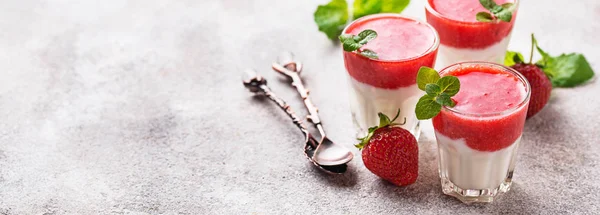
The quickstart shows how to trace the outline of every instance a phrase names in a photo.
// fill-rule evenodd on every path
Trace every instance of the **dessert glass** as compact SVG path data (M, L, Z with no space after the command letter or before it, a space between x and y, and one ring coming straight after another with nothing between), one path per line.
M510 189L518 148L521 138L529 102L531 88L525 77L513 69L498 64L483 62L466 62L452 65L440 71L440 76L455 75L461 80L461 91L453 98L457 98L457 106L452 108L444 106L439 114L432 119L438 145L439 157L439 171L443 193L453 196L466 203L479 202L491 202L498 194L506 192ZM468 74L473 71L490 71L491 73L476 77L467 82L466 76L461 75ZM467 107L487 106L499 108L481 108L477 111L468 111L466 107L460 110L456 109L461 102ZM503 86L516 86L512 90ZM490 91L482 90L486 85ZM472 88L464 85L472 83ZM459 99L461 92L464 99Z
M484 61L498 63L503 63L504 57L511 37L511 33L516 19L519 0L494 0L499 4L509 2L514 4L514 9L512 18L510 22L506 22L498 20L491 22L480 22L475 19L477 12L487 11L480 4L478 0L427 0L426 7L426 20L430 24L438 31L440 39L439 55L437 63L438 69L460 62L471 61Z
M411 132L418 139L420 132L419 122L414 112L416 104L423 93L416 85L416 75L421 66L433 67L435 63L439 41L438 33L429 24L395 14L377 14L363 17L354 21L344 29L343 33L357 35L361 30L372 29L378 33L378 37L362 47L378 52L379 59L371 59L354 52L343 52L344 63L348 76L350 87L350 104L353 121L357 129L357 137L361 137L366 135L369 127L379 124L378 111L390 117L394 117L399 109L401 110L398 122L402 122L405 117L406 123L401 126Z

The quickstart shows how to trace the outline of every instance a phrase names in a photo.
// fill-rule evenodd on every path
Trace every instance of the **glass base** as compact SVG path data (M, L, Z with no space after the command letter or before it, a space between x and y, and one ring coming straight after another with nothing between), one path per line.
M500 194L505 193L509 191L512 183L512 170L508 175L506 179L497 187L492 189L464 189L459 187L453 183L446 177L441 177L442 190L444 194L455 197L464 203L470 204L473 203L488 203L492 202L499 197Z

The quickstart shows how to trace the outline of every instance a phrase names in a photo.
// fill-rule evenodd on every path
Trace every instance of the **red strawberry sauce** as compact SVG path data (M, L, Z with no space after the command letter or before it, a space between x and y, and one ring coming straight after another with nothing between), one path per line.
M526 85L513 73L503 66L485 63L474 63L469 64L457 64L441 71L442 76L451 75L456 76L460 81L461 87L459 93L452 98L456 101L456 106L450 109L443 108L439 115L432 119L433 124L436 131L452 139L465 139L468 146L473 149L481 151L496 151L512 145L522 134L529 101L528 102Z
M361 48L375 51L378 55L379 59L371 59L353 52L343 52L345 66L349 74L358 81L367 84L380 88L394 89L396 88L410 86L416 83L416 77L418 70L421 66L433 67L437 53L437 38L435 30L428 25L415 20L391 14L378 14L364 17L353 22L345 29L344 34L350 34L357 35L362 31L366 29L370 29L374 30L378 33L377 37Z
M429 4L426 9L426 16L427 22L433 26L439 33L441 44L448 46L459 48L465 48L482 49L497 43L509 35L513 27L516 16L516 9L513 13L513 17L510 23L502 21L487 23L476 21L476 14L479 12L489 12L480 4L479 0L428 0ZM506 3L512 3L518 0L494 0L499 5Z

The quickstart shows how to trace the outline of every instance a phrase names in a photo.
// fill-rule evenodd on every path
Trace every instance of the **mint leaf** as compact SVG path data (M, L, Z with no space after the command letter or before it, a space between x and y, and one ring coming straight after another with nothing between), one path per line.
M440 76L437 71L431 68L422 66L419 70L417 76L417 80L418 88L422 90L426 90L426 85L432 83L436 83L440 78Z
M373 59L378 59L378 57L377 53L369 49L365 49L361 51L360 54L366 57Z
M426 93L431 96L435 96L434 97L442 92L441 87L436 84L427 84L425 88Z
M448 106L452 107L457 104L450 98L459 92L460 88L460 82L458 78L453 76L445 76L440 78L439 74L434 69L426 67L421 67L417 75L417 81L418 87L426 92L426 94L420 98L416 105L415 112L419 120L428 119L438 115L442 106Z
M493 1L495 0L479 0L480 4L485 8L489 10L491 10L496 6L498 5Z
M364 16L373 14L382 13L399 13L403 11L407 7L411 0L355 0L353 4L353 14L354 20Z
M490 13L484 12L480 12L476 14L476 20L482 22L491 22L493 21L493 17Z
M348 6L346 0L333 0L325 5L319 5L314 13L314 19L320 31L325 33L329 39L333 40L340 35L348 20Z
M424 96L420 98L416 105L415 112L417 119L422 120L433 118L435 116L441 111L441 105L434 100L435 98L429 95L424 95Z
M522 63L524 62L524 58L522 54L518 52L508 51L507 50L504 60L504 65L507 66L512 66L518 63Z
M441 105L446 106L454 107L455 106L455 102L451 99L451 96L445 93L440 93L436 98L436 102Z
M387 13L400 13L409 5L410 1L411 0L383 0L382 12Z
M357 35L359 37L355 37L355 39L360 45L364 45L366 44L377 37L377 33L373 30L367 29L362 31Z
M571 53L569 54L563 54L557 57L553 58L549 62L548 60L543 68L543 70L548 73L551 74L550 79L554 87L573 87L583 83L587 81L592 78L594 74L593 70L586 59L582 54L576 53Z
M348 52L354 51L359 49L362 45L356 42L355 37L357 36L346 34L344 34L339 36L340 41L342 44L344 51L350 51Z
M512 3L505 3L500 6L503 7L505 9L511 9L512 8L514 4Z
M342 44L344 51L352 52L358 50L360 54L366 57L374 59L378 59L377 53L369 49L359 50L359 48L366 44L377 37L377 33L373 30L367 29L362 31L357 35L344 34L339 36L340 41Z
M500 6L496 7L501 9L494 13L493 14L499 19L505 22L510 22L512 19L512 10L510 9L505 9L504 7Z
M504 8L503 7L499 5L495 5L495 7L494 5L492 9L490 9L490 11L493 15L494 14L498 13L504 10Z
M485 8L490 11L490 13L482 12L477 13L476 15L476 19L481 22L492 22L495 18L506 22L510 22L512 19L512 13L514 10L513 4L511 3L506 3L502 5L497 5L494 0L479 0L480 4Z
M457 94L459 92L460 86L460 82L458 78L453 76L444 76L435 83L441 88L441 93L445 93L449 96L453 96Z
M353 15L354 19L358 19L359 18L367 15L380 13L382 10L383 4L383 0L355 0L353 4Z
M581 54L577 53L563 54L557 57L553 57L539 47L538 42L532 34L532 40L538 52L542 55L542 59L535 63L540 66L550 79L554 87L573 87L581 84L589 80L594 76L594 72L586 58Z
M342 42L344 51L351 51L349 52L357 50L362 46L360 44L353 42Z

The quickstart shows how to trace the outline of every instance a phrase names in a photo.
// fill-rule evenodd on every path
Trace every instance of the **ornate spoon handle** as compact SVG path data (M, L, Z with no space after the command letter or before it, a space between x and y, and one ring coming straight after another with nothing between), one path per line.
M285 111L287 115L291 118L293 122L304 134L308 134L308 132L306 128L302 122L296 115L292 108L283 100L281 99L272 92L269 87L265 85L261 85L260 87L263 92L267 97L278 105L281 109Z
M310 99L309 96L309 91L305 87L299 75L299 71L296 71L297 67L295 65L288 68L287 65L283 66L277 63L272 63L272 67L274 70L287 76L292 79L291 85L295 87L300 95L309 113L308 119L319 131L322 137L326 136L325 132L322 126L321 121L318 114L318 109ZM294 69L293 71L289 69Z
M315 148L318 146L318 143L308 131L302 122L296 115L292 108L282 99L277 96L267 85L267 81L263 77L256 74L256 72L250 70L246 71L243 83L251 92L258 93L262 93L275 103L291 118L293 122L301 131L304 135L306 139L306 145Z

